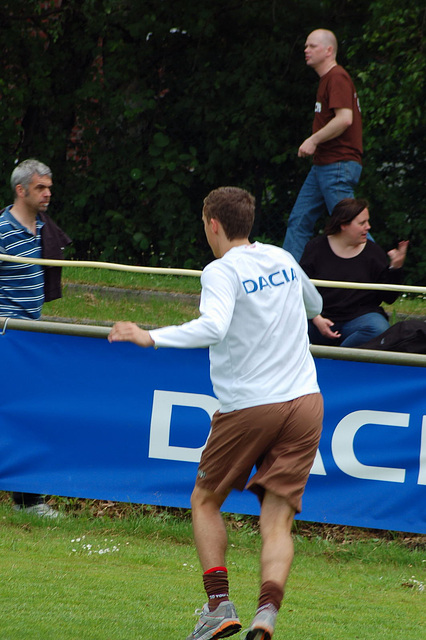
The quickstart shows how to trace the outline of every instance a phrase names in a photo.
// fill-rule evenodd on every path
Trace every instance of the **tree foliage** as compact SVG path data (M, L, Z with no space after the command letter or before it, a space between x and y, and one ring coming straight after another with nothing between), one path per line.
M303 50L305 36L320 25L335 30L339 41L339 60L355 76L363 106L366 131L366 164L361 185L373 204L372 218L381 227L378 236L387 242L402 236L406 225L417 235L421 219L412 187L422 188L419 166L425 161L419 138L424 130L424 95L423 26L420 8L402 1L298 0L201 0L196 4L183 0L5 0L0 7L0 19L5 28L0 33L5 62L0 73L0 162L5 177L0 192L4 204L11 200L7 181L15 162L34 155L53 167L55 190L52 212L74 240L74 256L154 265L200 267L211 257L200 224L202 201L210 189L229 183L248 188L258 200L254 235L281 245L287 218L310 164L297 158L297 148L310 131L317 77L304 63ZM414 242L413 255L421 256L424 234ZM419 279L421 267L417 257L410 276Z
M423 177L426 170L426 150L425 146L426 114L424 106L426 102L426 5L414 3L409 0L377 0L371 3L361 39L353 45L350 52L352 64L357 63L357 84L362 97L365 150L365 168L361 186L372 204L372 220L378 232L374 234L384 247L390 248L400 239L410 239L407 268L413 282L425 285L426 261L426 186Z

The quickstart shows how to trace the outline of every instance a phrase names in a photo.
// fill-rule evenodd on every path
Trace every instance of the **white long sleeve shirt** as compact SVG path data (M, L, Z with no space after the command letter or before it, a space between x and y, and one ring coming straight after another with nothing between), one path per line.
M322 312L322 298L293 257L281 248L256 242L254 244L234 247L223 256L206 266L201 277L202 290L200 304L200 317L182 325L166 327L149 331L156 347L198 348L209 347L210 359L210 373L214 391L221 405L220 411L225 412L260 405L291 400L301 396L319 391L314 362L309 350L307 320Z

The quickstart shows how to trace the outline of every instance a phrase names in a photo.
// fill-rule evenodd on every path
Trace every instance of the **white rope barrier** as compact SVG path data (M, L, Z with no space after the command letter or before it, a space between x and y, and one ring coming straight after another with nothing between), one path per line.
M197 270L170 268L156 267L148 267L125 265L117 263L90 261L59 260L28 258L12 256L5 254L0 254L0 261L4 261L16 263L31 264L36 264L44 266L71 267L100 268L114 270L131 272L157 274L166 275L201 276L202 270Z
M90 261L56 260L28 258L0 254L0 261L28 264L38 264L44 266L96 268L101 268L113 270L141 273L164 275L176 275L194 277L201 277L202 270L183 269L159 267L148 267L125 265L117 263ZM312 283L316 286L333 288L347 288L373 290L396 291L422 294L426 294L426 287L406 285L370 283L356 283L341 281L334 281L311 279Z
M426 367L426 356L421 354L412 354L349 348L329 347L318 345L311 345L310 349L314 357L411 366ZM100 268L122 271L153 274L201 277L202 270L179 269L156 267L145 267L106 262L38 259L12 256L5 254L0 254L0 261L28 264L38 264L42 266ZM0 318L0 335L4 334L7 328L28 331L72 335L85 337L106 338L111 328L94 325L81 325L72 323L37 321L9 318ZM369 283L353 283L312 279L313 284L317 286L377 290L386 290L410 292L422 294L426 292L426 287Z
M422 294L426 294L426 287L397 284L360 283L341 281L333 281L312 279L311 281L315 286L320 287L351 289L379 290L388 291L393 291L408 292Z

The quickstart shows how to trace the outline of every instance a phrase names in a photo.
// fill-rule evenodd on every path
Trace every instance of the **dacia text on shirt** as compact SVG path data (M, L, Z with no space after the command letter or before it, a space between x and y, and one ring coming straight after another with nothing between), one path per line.
M274 287L282 285L298 279L295 271L292 267L290 271L290 277L285 269L275 272L266 277L260 275L257 280L249 279L242 282L245 292L248 294L263 290L266 287Z

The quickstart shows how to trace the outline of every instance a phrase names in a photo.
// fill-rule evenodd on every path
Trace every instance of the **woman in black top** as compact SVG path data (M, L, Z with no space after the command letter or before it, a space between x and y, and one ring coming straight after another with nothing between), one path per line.
M370 228L367 200L347 198L341 201L335 206L326 226L324 235L311 240L306 246L300 264L310 278L315 279L353 282L398 284L402 282L402 267L404 263L408 246L408 241L399 242L398 247L387 253L372 241L367 239L367 233ZM381 306L381 302L392 303L398 298L398 292L361 289L351 289L318 287L323 299L323 311L309 323L309 333L312 344L334 345L357 347L390 328L386 314Z

